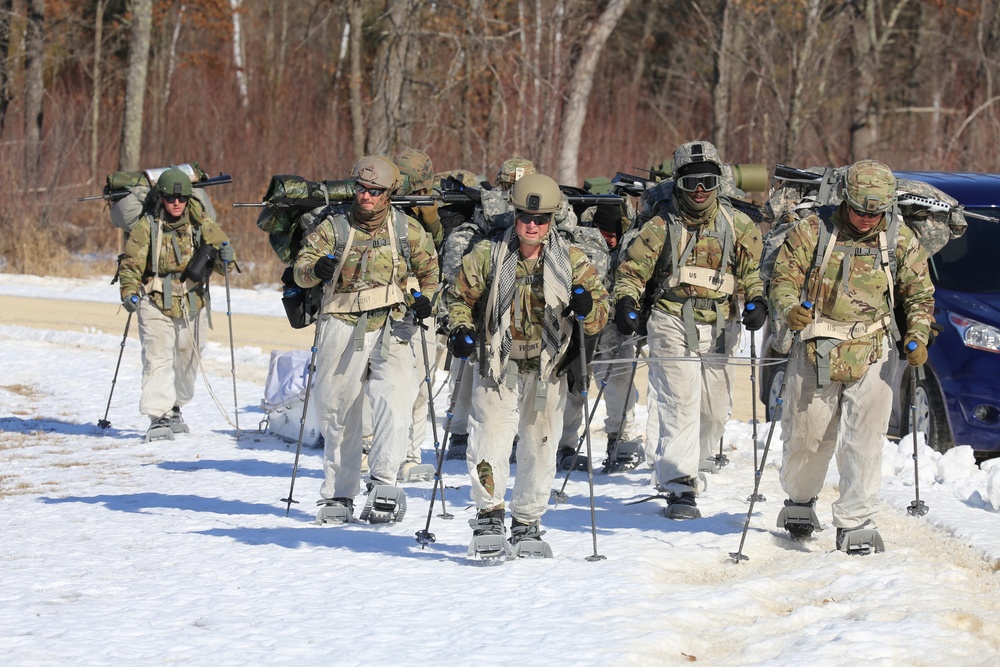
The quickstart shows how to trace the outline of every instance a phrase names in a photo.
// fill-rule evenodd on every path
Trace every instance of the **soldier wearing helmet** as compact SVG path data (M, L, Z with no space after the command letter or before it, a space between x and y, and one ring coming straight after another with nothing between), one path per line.
M560 435L568 381L559 371L560 364L570 363L576 337L574 317L581 317L585 334L596 335L608 319L608 294L585 254L552 230L554 213L560 208L562 195L554 179L538 173L520 177L510 192L516 222L501 235L478 243L464 258L453 286L449 289L450 349L459 359L467 359L482 342L474 376L467 463L472 481L472 498L479 512L472 522L475 537L504 535L505 495L513 437L520 436L515 458L519 466L510 504L512 519L510 543L540 540L539 521L547 505L555 469L555 451Z
M427 154L414 148L407 148L398 155L394 162L404 178L404 186L399 190L399 195L429 195L433 192L434 180L434 172L431 159ZM409 211L413 217L417 219L431 236L436 248L440 248L444 238L444 232L440 216L438 212L438 205L436 201L431 206L415 207Z
M208 325L208 280L212 272L224 275L235 258L228 237L206 211L200 200L194 198L191 178L179 168L168 168L161 173L147 199L145 211L131 230L120 265L120 292L125 309L137 313L143 360L143 372L140 411L151 419L146 440L173 439L174 433L189 433L180 409L192 399L202 350Z
M755 306L744 310L743 321L749 330L761 327L767 314L758 267L762 246L761 235L749 217L734 209L720 191L723 164L715 147L705 140L684 143L673 152L672 193L652 205L652 217L644 225L617 268L614 294L616 302L615 323L622 335L632 335L640 328L639 305L644 293L650 294L647 341L651 357L668 359L649 364L649 393L656 396L655 411L647 424L646 445L653 458L654 486L672 495L664 515L675 520L700 518L696 498L701 461L722 436L732 402L724 368L733 330L728 326L736 293ZM682 357L701 358L701 362L674 360Z
M496 184L503 192L510 192L516 182L524 176L531 175L536 173L534 163L526 158L515 156L504 161L496 177Z
M902 223L896 201L896 178L888 166L871 159L852 164L844 174L840 206L823 207L791 228L777 256L770 288L770 302L777 319L785 320L799 338L790 355L782 423L783 458L780 479L788 497L777 522L796 538L806 539L818 525L814 509L830 460L835 454L841 479L838 498L832 505L833 524L837 527L837 549L852 550L852 544L868 543L874 551L884 549L876 524L876 501L880 490L882 446L891 410L893 366L889 356L899 335L915 349L906 353L910 366L923 364L933 316L933 286L929 278L926 253L909 227ZM905 321L894 322L892 312L898 306L905 312Z
M360 490L362 453L361 420L363 395L371 402L374 441L368 456L370 499L382 493L398 499L397 490L376 487L394 487L409 445L410 410L419 389L411 340L417 322L431 315L430 299L438 287L438 263L433 243L418 222L390 205L390 198L404 183L396 164L381 155L362 158L351 171L356 193L352 204L332 209L303 244L294 264L295 281L304 288L326 283L320 314L315 394L324 441L324 480L317 523L349 520L353 512L353 499ZM368 513L369 521L385 515Z

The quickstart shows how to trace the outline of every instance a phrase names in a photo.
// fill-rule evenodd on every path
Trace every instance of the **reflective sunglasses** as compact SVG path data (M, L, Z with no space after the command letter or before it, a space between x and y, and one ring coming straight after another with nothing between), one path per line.
M356 194L367 194L373 198L378 198L382 196L387 190L380 188L374 188L363 186L358 183L355 187Z
M884 213L880 211L878 212L868 212L864 211L851 207L851 210L859 217L869 219L873 219L881 217Z
M518 221L527 226L534 224L536 226L541 226L550 224L552 214L532 214L524 212L519 212L516 217Z
M190 197L176 194L166 194L162 195L162 199L166 202L171 203L187 203Z
M714 174L693 174L679 177L676 182L677 187L683 191L692 192L696 191L699 186L705 191L711 191L719 188L719 176Z

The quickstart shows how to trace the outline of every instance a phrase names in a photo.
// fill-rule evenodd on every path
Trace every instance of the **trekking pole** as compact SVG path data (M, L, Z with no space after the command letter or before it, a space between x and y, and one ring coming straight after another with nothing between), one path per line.
M592 450L589 424L592 416L588 400L589 375L587 371L587 365L584 326L584 315L577 315L580 356L581 374L582 382L581 395L583 399L583 407L586 426L584 432L587 448L587 464L591 521L592 525L593 554L585 559L590 562L605 560L605 556L599 554L597 548L596 517L592 457ZM583 292L584 288L578 285L573 291L578 294Z
M755 469L755 481L753 493L750 497L750 504L742 532L741 539L738 551L728 554L735 564L750 558L742 553L760 484L765 463L776 424L780 420L784 399L784 394L788 381L789 373L786 369L775 401L776 405L763 450L761 454L760 467ZM801 333L797 331L788 356L789 364L794 361L801 343ZM807 309L812 309L812 303L807 301L802 304Z
M307 373L306 385L302 413L300 419L300 427L297 441L289 492L287 497L280 500L286 503L286 518L289 514L290 504L299 502L293 499L293 493L304 433L311 391L314 382L318 345L321 333L321 313L317 313L316 330L311 350L311 355ZM333 258L332 254L327 256Z
M588 415L585 415L584 432L579 437L578 444L573 457L570 461L569 468L559 491L553 491L552 496L556 505L568 499L565 489L571 474L575 468L576 462L580 454L584 441L585 435L589 430L595 410ZM608 364L608 368L601 382L598 394L595 400L595 405L599 404L608 383L609 378L613 368L613 364ZM613 354L617 357L625 341L624 337L619 343Z
M428 413L430 418L434 443L435 454L437 458L441 458L441 445L438 439L435 411L433 401L431 376L428 354L428 348L426 338L426 327L421 324L414 315L414 321L420 332L425 372L425 376L424 381L427 388ZM442 511L441 518L448 519L453 518L453 515L449 514L446 509L444 493L444 485L441 485L441 499ZM414 298L419 298L422 294L418 291L413 291Z
M229 331L229 337L231 357L231 372L233 384L235 425L236 431L236 439L238 440L241 434L239 425L238 410L237 387L235 364L234 341L233 333L232 314L229 269L227 261L225 276L225 283L227 307L227 315ZM228 241L223 241L222 246L228 245Z
M750 331L750 345L751 369L750 373L751 389L752 419L752 432L754 467L755 475L757 474L758 466L757 443L757 403L758 399L756 385L756 360L755 331ZM763 502L767 500L763 495L755 492L755 496L748 497L747 502L752 501ZM746 305L748 310L754 310L755 304L751 302Z
M913 443L913 452L915 491L915 498L906 509L911 516L923 516L928 513L929 508L919 497L919 472L917 430L917 417L916 394L918 382L918 367L912 366L910 370L910 382L911 386L910 401L910 414L911 436ZM916 342L910 341L907 345L907 350L912 351L916 349Z
M627 416L629 404L629 398L633 389L635 376L637 372L637 360L632 360L628 386L626 394L626 398L620 419L618 428L619 438L614 444L609 452L607 461L602 472L611 473L617 460L618 451L621 440L620 435L621 437ZM635 356L638 357L638 350L641 345L637 347L637 352Z
M107 419L113 394L117 379L129 329L133 313L134 312L130 311L127 318L121 343L117 362L112 382L104 418L98 420L97 424L100 429L104 430L111 426L111 422ZM137 296L130 297L137 301Z
M431 500L424 529L417 531L415 540L420 544L422 549L427 545L436 541L435 535L429 531L433 513L434 503L438 486L442 486L442 502L443 500L443 482L441 474L445 453L446 444L450 433L451 425L454 415L453 413L461 385L463 372L468 359L462 356L457 367L455 385L452 392L452 397L447 412L446 422L444 428L444 442L437 452L435 479ZM473 344L471 337L466 336L466 343Z

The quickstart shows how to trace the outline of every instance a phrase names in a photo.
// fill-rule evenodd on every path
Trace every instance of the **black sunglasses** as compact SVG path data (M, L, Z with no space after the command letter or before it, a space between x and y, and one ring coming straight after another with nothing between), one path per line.
M385 189L375 188L366 187L361 185L356 185L355 190L357 194L367 194L372 197L375 198L381 197L385 192Z
M883 215L883 212L868 212L859 210L855 208L851 207L851 210L858 216L863 218L872 219L877 218Z
M551 221L552 214L532 214L524 212L519 212L516 217L518 221L527 226L533 224L536 226L548 225Z
M165 202L172 203L180 202L181 203L188 203L189 197L184 195L170 194L166 194L161 196Z

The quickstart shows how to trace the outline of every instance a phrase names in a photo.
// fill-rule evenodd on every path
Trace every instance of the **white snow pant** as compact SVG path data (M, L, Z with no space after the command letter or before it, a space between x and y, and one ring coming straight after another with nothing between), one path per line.
M650 361L648 403L650 413L656 412L656 419L647 421L647 443L655 443L654 474L659 489L677 492L696 491L696 487L672 481L684 478L696 480L704 451L709 453L722 435L731 407L731 398L725 371L726 353L715 353L714 325L697 323L698 349L693 351L687 349L684 325L681 318L654 309L648 321L648 344L651 358L683 357L691 360L663 361Z
M494 383L481 377L477 366L474 370L467 463L471 479L471 498L478 510L487 510L503 506L507 482L510 475L510 457L514 435L520 436L516 454L517 469L509 508L511 516L524 523L532 523L540 519L547 507L555 474L555 453L561 430L566 396L566 380L552 374L547 382L544 410L535 411L535 401L539 380L537 372L516 373L516 388L502 387L499 392Z
M460 383L456 382L457 379L455 375L459 365L458 360L453 360L450 384L451 396L450 400L454 401L453 416L450 430L450 434L469 434L469 419L472 407L471 399L474 381L474 377L476 364L470 360L465 363ZM456 383L458 387L457 396L455 392Z
M893 365L889 360L890 344L887 339L880 359L870 366L861 379L850 382L832 382L818 389L816 369L806 358L803 346L790 362L781 419L783 451L780 479L784 490L794 502L806 502L820 494L830 462L835 453L839 476L839 497L832 505L833 525L850 529L871 520L874 527L881 481L882 448L891 410Z
M415 356L415 375L418 381L418 392L412 408L412 418L410 432L410 444L405 460L417 463L421 463L421 448L427 436L429 415L428 398L427 368L430 369L430 384L434 382L437 368L439 348L437 344L436 326L433 318L424 321L428 328L423 334L419 331L415 333L411 341ZM421 335L426 336L427 353L427 367L425 366L422 340ZM442 434L438 433L439 439Z
M147 298L142 298L138 304L137 313L143 365L140 405L140 412L154 420L171 411L174 406L183 407L193 398L201 353L205 345L205 330L207 326L207 310L202 308L194 319L172 318L166 315Z
M593 381L588 389L588 400L591 411L596 408L595 401L598 393L602 393L605 405L606 415L604 422L604 431L608 434L617 434L623 440L628 440L638 434L633 409L638 398L638 391L630 380L632 365L624 362L608 366L599 365L590 370ZM583 398L579 393L570 392L567 397L562 434L559 447L570 447L574 449L579 445L584 421ZM630 358L634 356L635 345L622 345L617 357L615 353L625 337L618 331L614 324L610 324L602 331L595 360L608 360L616 358ZM622 416L627 399L628 407L623 425ZM600 383L606 379L605 391L600 392Z
M373 442L369 457L370 478L394 485L409 444L410 410L417 390L413 352L408 342L389 334L387 338L387 351L383 353L384 329L364 333L363 350L354 351L355 327L327 314L317 324L322 327L318 348L315 386L317 407L324 440L324 481L321 488L322 498L354 498L360 491L362 447L362 407L365 397L370 403L373 422Z

